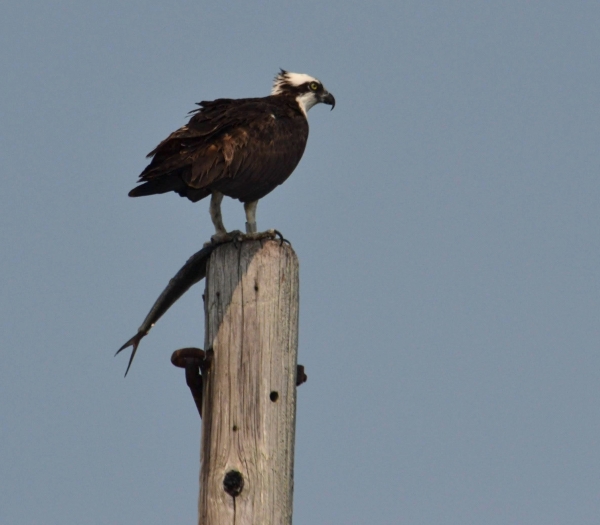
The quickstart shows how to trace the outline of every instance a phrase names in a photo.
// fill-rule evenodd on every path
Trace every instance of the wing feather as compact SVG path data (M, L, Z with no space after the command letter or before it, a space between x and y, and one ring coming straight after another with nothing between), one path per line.
M200 108L194 110L188 124L172 133L149 154L153 159L140 176L139 181L145 183L131 191L134 196L151 194L154 188L161 189L161 193L170 189L195 201L209 194L214 189L245 202L259 199L287 179L298 163L303 153L308 133L308 125L304 116L294 106L273 102L266 97L262 99L222 99L199 103Z

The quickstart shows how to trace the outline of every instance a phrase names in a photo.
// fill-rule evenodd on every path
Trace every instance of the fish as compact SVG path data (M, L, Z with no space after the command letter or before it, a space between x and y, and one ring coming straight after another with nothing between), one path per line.
M209 243L190 257L183 266L169 282L166 287L155 302L135 335L131 338L116 352L115 356L128 347L132 347L132 351L125 374L127 376L141 340L145 337L160 318L168 311L170 307L190 289L195 284L202 280L206 275L207 263L212 253L219 244L217 243Z
M116 351L115 356L128 347L133 347L125 374L126 378L141 340L145 337L160 318L168 311L170 307L192 287L206 276L207 263L214 250L221 245L232 242L236 244L246 241L267 240L279 239L280 244L289 243L278 230L270 229L263 232L244 234L238 230L234 230L219 240L214 239L204 245L202 249L191 256L171 280L155 302L135 335Z

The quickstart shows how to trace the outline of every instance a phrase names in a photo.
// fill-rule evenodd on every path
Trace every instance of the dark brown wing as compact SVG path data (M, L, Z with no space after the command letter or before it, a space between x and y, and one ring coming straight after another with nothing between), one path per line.
M302 156L308 135L308 125L305 117L293 104L274 96L258 99L222 99L201 103L201 108L195 111L188 124L171 134L149 154L154 158L140 176L139 182L146 183L130 191L130 196L137 196L174 191L195 201L207 196L214 189L245 202L256 200L267 194L290 175Z

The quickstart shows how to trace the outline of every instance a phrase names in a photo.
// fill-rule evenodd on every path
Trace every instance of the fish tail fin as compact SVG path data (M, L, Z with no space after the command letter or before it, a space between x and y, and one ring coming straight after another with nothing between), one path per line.
M126 377L128 372L130 368L135 355L139 344L142 338L147 334L143 332L139 332L126 342L115 354L116 357L119 353L123 350L132 345L132 351L124 377Z

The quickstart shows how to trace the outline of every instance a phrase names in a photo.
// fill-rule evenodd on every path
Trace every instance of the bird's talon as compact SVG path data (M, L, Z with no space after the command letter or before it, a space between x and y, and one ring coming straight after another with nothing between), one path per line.
M285 238L283 236L278 230L272 230L280 239L280 246L281 246L285 243L286 243L290 246L291 246L291 242Z
M226 242L227 233L217 233L211 236L210 244L221 244L225 242Z
M212 236L210 243L205 243L205 245L217 245L226 243L231 242L238 242L244 239L244 234L239 230L234 230L230 232L221 233L217 233Z

